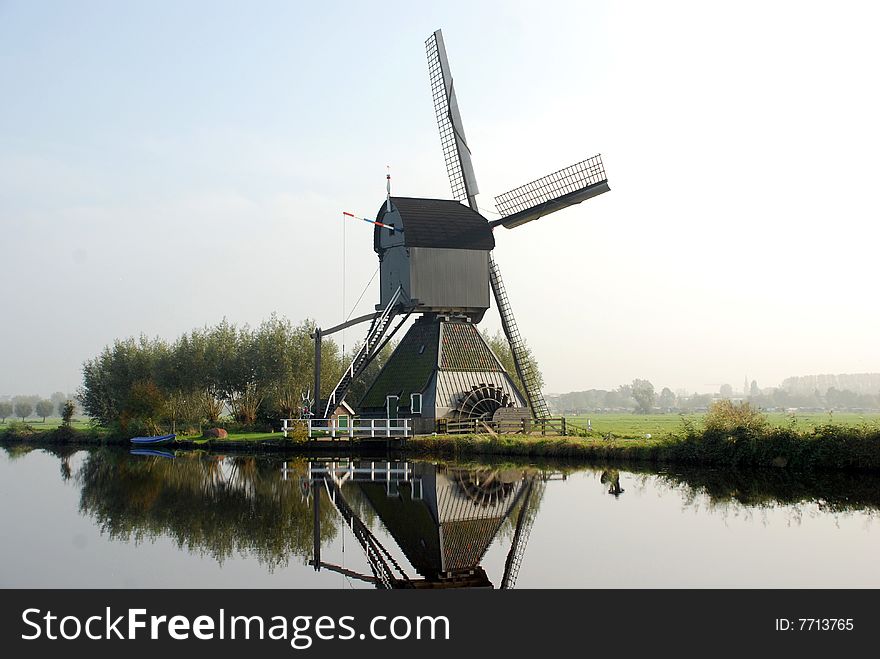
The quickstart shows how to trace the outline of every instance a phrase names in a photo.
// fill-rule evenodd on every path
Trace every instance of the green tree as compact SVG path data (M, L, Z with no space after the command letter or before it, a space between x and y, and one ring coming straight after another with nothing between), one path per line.
M150 339L142 335L139 339L130 338L123 341L117 341L111 346L105 347L99 356L86 362L83 367L83 384L78 394L79 399L88 415L106 425L119 422L126 407L133 384L137 382L155 381L157 374L158 358L168 347L161 339Z
M55 406L52 401L48 399L44 399L37 402L35 406L36 415L42 417L44 424L47 417L52 414L52 413L55 408Z
M631 388L631 396L635 399L637 406L637 412L644 414L650 413L654 405L656 396L653 384L649 381L640 379L634 379Z
M72 418L75 412L75 403L71 400L67 400L63 406L61 411L61 415L62 421L64 426L70 426Z
M155 383L151 380L145 380L132 383L123 413L124 426L131 420L141 421L152 434L159 434L159 421L164 413L165 397Z
M495 334L491 336L485 329L481 331L482 336L514 382L519 391L525 396L526 392L516 368L510 344L501 330L497 330ZM536 377L539 389L543 389L544 380L538 364L530 348L526 344L525 349L525 360Z
M669 410L675 406L675 396L669 387L664 387L661 392L659 396L658 402L661 408L665 410Z
M23 422L26 417L30 416L33 412L34 408L33 404L27 400L22 399L14 402L14 412L16 416L21 418Z
M2 422L5 423L5 419L11 415L14 411L12 402L6 401L0 401L0 419L2 419Z
M238 327L225 319L216 325L184 334L171 344L159 339L140 338L117 341L83 365L83 384L77 395L88 415L105 425L125 425L133 419L156 425L169 423L174 431L179 423L199 424L204 420L213 426L227 407L239 423L251 426L257 419L264 421L291 417L301 404L301 395L310 387L314 361L313 342L309 335L315 324L307 321L296 326L273 315L254 330L247 326ZM325 397L343 372L338 346L331 339L322 343L322 393Z

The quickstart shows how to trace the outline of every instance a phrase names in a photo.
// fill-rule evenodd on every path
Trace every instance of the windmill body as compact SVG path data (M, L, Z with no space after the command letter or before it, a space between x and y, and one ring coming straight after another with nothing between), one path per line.
M476 199L478 190L441 31L437 31L426 41L429 75L444 159L451 184L453 200L389 196L379 210L374 230L374 248L380 261L380 300L363 347L327 399L325 418L333 406L342 401L351 383L412 314L419 315L356 407L363 417L411 418L415 432L434 432L437 420L511 419L549 416L536 373L532 368L493 252L495 244L493 229L501 226L510 229L609 191L602 161L597 155L495 197L500 218L490 222L481 214ZM490 306L490 290L495 300L505 335L508 340L522 392L475 327ZM401 321L392 329L395 318Z
M388 304L398 287L402 288L404 303L410 303L416 312L468 318L479 323L490 304L489 291L489 252L496 246L492 230L484 217L456 201L448 200L391 197L390 212L384 202L377 216L377 221L401 229L393 232L379 226L374 229L374 248L380 260L380 309Z

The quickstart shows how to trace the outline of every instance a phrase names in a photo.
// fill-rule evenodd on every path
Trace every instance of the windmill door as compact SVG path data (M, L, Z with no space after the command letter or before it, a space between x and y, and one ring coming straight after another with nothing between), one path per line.
M398 419L398 410L399 396L390 395L386 397L386 402L387 418L392 419Z

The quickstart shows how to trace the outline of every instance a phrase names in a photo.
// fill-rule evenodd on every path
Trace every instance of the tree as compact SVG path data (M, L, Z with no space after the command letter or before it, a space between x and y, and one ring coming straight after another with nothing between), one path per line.
M62 421L65 426L70 426L75 409L75 403L71 400L67 400L63 406L61 411L61 415Z
M155 434L159 431L158 422L164 411L165 397L152 380L133 382L123 413L126 422L130 419L138 420L144 423L149 431Z
M668 387L664 387L660 394L659 399L659 406L665 410L669 410L675 406L675 396L673 392Z
M631 388L631 394L637 404L637 412L647 414L651 412L655 401L655 390L653 384L646 380L634 379Z
M47 417L52 414L52 413L55 408L55 406L52 401L48 399L44 399L37 402L35 406L36 415L42 417L44 424Z
M492 351L513 380L519 391L525 396L526 392L517 372L510 344L500 329L493 335L489 335L485 329L481 333ZM524 358L535 378L539 389L543 388L544 382L542 374L530 348L526 344Z
M22 399L14 403L14 412L16 416L21 418L23 422L26 417L30 416L33 412L33 405L27 400Z
M5 419L13 413L13 404L8 401L0 401L0 419L2 419L2 422L5 423Z
M49 397L53 405L53 409L57 411L58 415L61 417L65 403L71 398L62 392L55 392Z
M730 399L733 395L733 390L731 384L723 384L720 388L720 395L722 399Z

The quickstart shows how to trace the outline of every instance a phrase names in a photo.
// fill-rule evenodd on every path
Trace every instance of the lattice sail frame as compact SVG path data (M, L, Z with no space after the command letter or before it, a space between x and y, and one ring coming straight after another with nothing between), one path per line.
M503 217L539 206L569 194L578 192L607 180L600 153L597 155L555 172L495 197L496 208Z
M453 195L457 201L467 202L479 193L459 111L450 70L441 31L437 30L426 41L426 49L429 76L436 117L441 139L441 145Z

